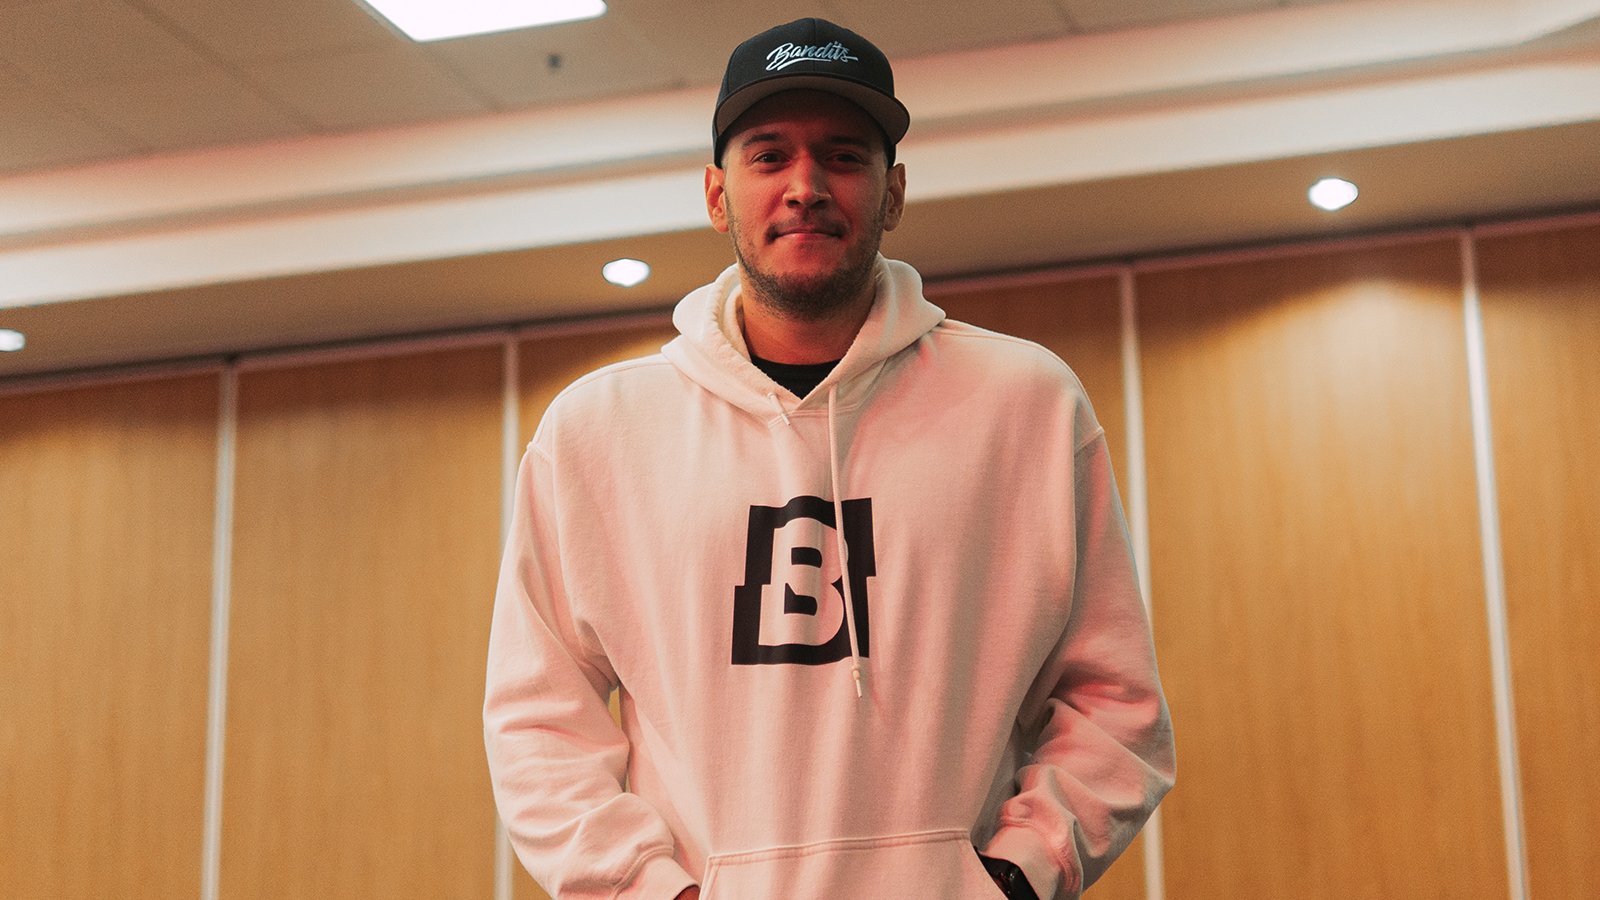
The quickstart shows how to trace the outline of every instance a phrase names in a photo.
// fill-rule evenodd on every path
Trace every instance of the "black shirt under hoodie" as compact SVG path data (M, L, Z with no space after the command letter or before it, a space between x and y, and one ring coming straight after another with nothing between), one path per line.
M751 351L750 356L752 363L777 384L783 387L799 398L804 398L835 368L840 360L836 360L813 364L786 364L763 359Z

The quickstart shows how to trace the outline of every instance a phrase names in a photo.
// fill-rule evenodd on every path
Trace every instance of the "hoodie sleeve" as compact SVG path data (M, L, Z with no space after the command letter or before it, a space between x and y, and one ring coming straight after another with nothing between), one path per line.
M1000 808L999 829L983 853L1017 863L1042 900L1078 897L1125 849L1173 783L1175 763L1171 724L1158 677L1151 634L1136 574L1128 531L1115 487L1103 433L1082 446L1075 454L1076 567L1070 618L1050 658L1024 702L1019 718L1032 758L1017 772L1017 793Z
M486 747L495 800L517 854L534 878L557 900L627 898L669 900L695 881L674 859L675 839L659 813L641 798L623 790L629 742L609 713L606 700L617 680L603 654L579 632L565 588L550 462L534 445L525 453L517 480L512 527L501 566L491 627L484 713Z

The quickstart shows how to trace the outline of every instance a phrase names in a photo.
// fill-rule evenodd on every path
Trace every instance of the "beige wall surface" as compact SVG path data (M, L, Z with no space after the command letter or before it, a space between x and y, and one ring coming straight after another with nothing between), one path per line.
M498 346L475 349L248 373L240 377L235 546L222 833L221 895L225 900L488 897L492 889L495 816L487 782L480 717L485 653L499 547L502 415L502 355Z
M1502 841L1457 245L1441 240L1146 273L1138 279L1145 401L1155 628L1178 740L1179 784L1165 808L1165 871L1172 898L1505 897L1507 874Z
M215 377L200 376L0 397L0 793L0 898L11 900L65 897L167 898L198 896L200 876L211 597L211 571L218 395Z
M1530 896L1536 900L1600 896L1600 845L1593 828L1600 815L1600 722L1600 251L1600 224L1561 230L1490 238L1480 243L1479 264L1504 560L1508 618L1528 852Z

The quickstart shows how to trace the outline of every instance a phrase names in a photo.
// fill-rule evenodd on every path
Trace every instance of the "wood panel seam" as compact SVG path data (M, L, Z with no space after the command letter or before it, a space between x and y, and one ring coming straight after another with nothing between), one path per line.
M237 370L229 363L219 373L219 403L213 545L211 654L209 672L206 771L203 826L201 900L217 900L220 872L222 779L226 707L227 657L231 595L231 569L234 481L237 428Z
M1150 577L1149 520L1145 457L1144 426L1137 318L1137 295L1133 267L1125 266L1118 271L1123 385L1128 491L1127 510L1141 594L1149 617L1153 620L1153 602ZM1146 900L1165 900L1165 888L1163 867L1161 810L1158 806L1144 826L1144 859Z
M504 337L502 375L502 404L501 539L502 545L508 538L512 527L515 484L522 444L520 422L520 362L518 334L512 331ZM497 812L495 825L494 884L494 900L513 900L513 857L509 836L503 822Z
M1470 229L1459 233L1463 290L1463 312L1482 551L1482 558L1498 754L1510 900L1526 900L1528 894L1526 848L1520 787L1520 770L1513 701L1505 587L1483 327L1477 275L1475 239Z

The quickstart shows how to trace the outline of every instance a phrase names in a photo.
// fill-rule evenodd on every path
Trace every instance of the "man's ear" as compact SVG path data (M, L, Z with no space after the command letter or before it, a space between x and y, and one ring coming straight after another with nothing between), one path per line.
M887 172L887 188L885 200L884 225L885 231L891 231L899 225L903 216L906 186L906 175L904 163L897 163Z
M712 227L718 232L727 233L729 229L727 215L724 184L725 170L713 164L708 164L705 173L705 190L707 211Z

